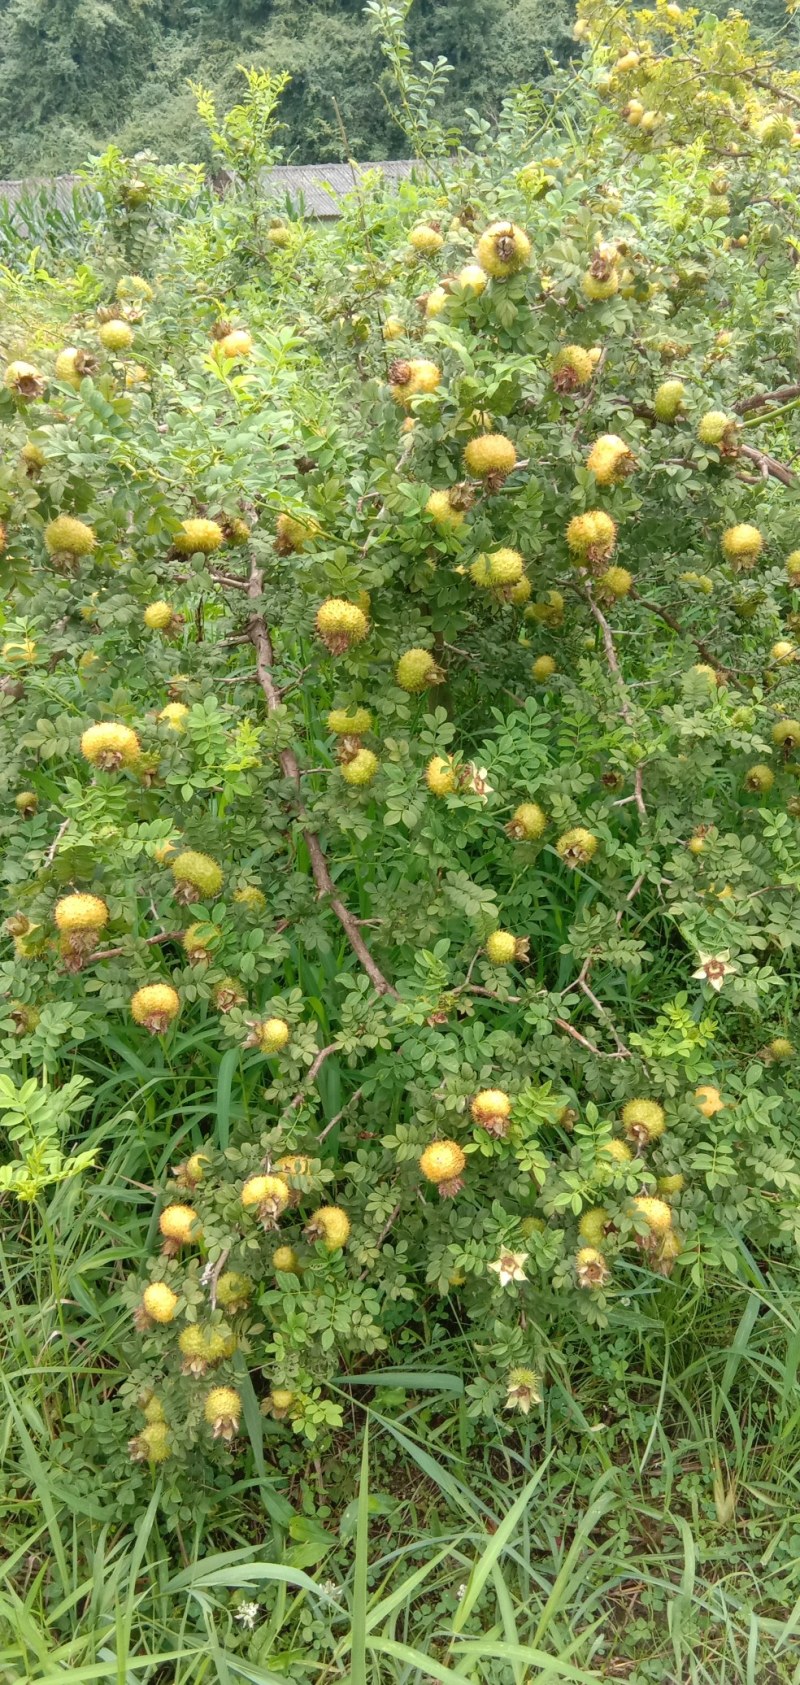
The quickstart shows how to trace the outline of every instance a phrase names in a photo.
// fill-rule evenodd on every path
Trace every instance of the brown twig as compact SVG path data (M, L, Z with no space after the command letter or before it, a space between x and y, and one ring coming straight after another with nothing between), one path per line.
M733 411L741 415L763 408L773 403L781 403L789 401L800 395L800 384L790 384L767 392L736 401L732 406Z
M303 834L320 897L325 897L346 934L352 948L379 995L389 994L399 999L397 992L381 971L360 934L358 922L337 894L318 835L304 824ZM257 676L270 711L275 711L281 704L281 693L273 678L273 651L271 637L263 615L256 611L248 623L248 634L255 650ZM282 769L299 794L301 775L296 755L292 749L286 749L279 754ZM254 558L251 568L248 592L253 601L257 602L262 593L263 576ZM300 817L305 818L302 803L298 802Z
M172 930L144 939L146 945L161 945L174 940L179 942L184 934L183 930ZM126 953L123 945L94 952L88 956L88 962L92 963L118 957Z
M732 670L723 664L711 651L706 642L685 629L681 622L668 610L648 599L643 598L634 586L628 594L646 609L656 615L675 632L680 636L688 639L695 647L706 663L714 668L727 682L733 678Z
M361 1098L364 1089L358 1088L352 1095L343 1108L331 1119L323 1130L317 1137L317 1142L321 1143L342 1119L350 1108Z
M635 721L628 694L617 656L610 624L596 602L589 584L584 582L583 593L593 616L600 627L608 665L616 684L620 700L620 710L624 720L631 730L635 730ZM634 784L634 798L641 818L645 818L647 812L643 797L642 786L642 768L636 768Z
M793 472L770 455L752 446L741 443L738 448L739 454L756 463L765 478L771 476L787 487L794 488L797 484L797 478Z
M43 869L47 869L51 865L56 854L61 840L67 829L71 821L68 817L62 823L59 828L53 841L48 850L43 863Z
M402 1207L401 1202L397 1202L375 1243L375 1250L379 1251L395 1223L401 1211ZM368 1264L361 1273L359 1279L364 1280L370 1272L370 1267Z
M598 1048L578 1031L567 1021L557 1016L553 1021L556 1026L594 1055L601 1058L618 1059L632 1056L628 1050L612 1052L607 1052Z
M230 1248L225 1248L213 1266L206 1266L201 1279L201 1284L209 1286L209 1297L212 1310L216 1309L216 1295L219 1279L224 1269L230 1254Z
M338 1044L333 1042L319 1051L308 1070L303 1087L294 1097L287 1110L295 1109L301 1105L308 1090L315 1080L322 1066L329 1055L337 1050Z

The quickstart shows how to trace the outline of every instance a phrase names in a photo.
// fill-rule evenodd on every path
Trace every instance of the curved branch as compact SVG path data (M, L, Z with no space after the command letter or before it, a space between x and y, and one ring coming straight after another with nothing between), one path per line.
M736 401L732 406L733 411L740 415L744 415L765 407L773 403L784 403L800 396L800 384L788 384L773 390Z
M631 730L635 730L635 722L627 690L617 656L610 624L596 603L588 581L584 581L583 594L592 614L601 630L608 665L617 687L620 701L620 710L624 720ZM642 768L637 766L634 784L634 798L641 818L645 818L647 812L642 793Z
M336 891L318 835L304 823L303 833L319 895L325 897L343 929L352 948L379 995L389 994L399 999L398 993L381 971L360 933L359 922L351 913ZM270 712L275 711L281 704L281 691L273 676L274 657L270 633L263 615L256 611L248 622L247 635L255 650L257 676ZM303 822L307 816L299 797L301 774L294 750L286 749L280 753L280 762L286 778L293 784L298 795L298 811ZM251 565L248 594L255 603L262 595L263 575L254 559Z

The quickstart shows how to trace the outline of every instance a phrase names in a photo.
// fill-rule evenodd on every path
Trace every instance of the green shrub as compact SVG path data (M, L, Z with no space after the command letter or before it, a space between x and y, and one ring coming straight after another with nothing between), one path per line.
M190 176L108 154L95 171L108 218L87 240L81 284L89 303L62 325L65 377L37 343L7 371L2 406L5 601L0 686L5 927L0 1034L10 1072L62 1086L77 1066L97 1078L110 1060L171 1099L127 1284L112 1274L107 1292L137 1326L115 1356L113 1437L146 1464L195 1453L195 1470L221 1459L247 1411L273 1442L330 1435L343 1417L327 1381L465 1325L475 1337L472 1412L532 1405L566 1328L610 1328L631 1293L670 1293L755 1254L794 1256L800 1183L792 1029L797 915L800 715L795 503L797 202L787 164L797 140L776 77L765 91L741 20L711 27L661 4L652 20L591 0L581 30L597 48L543 135L538 102L509 98L496 136L437 163L431 112L414 129L430 167L392 197L365 179L331 232L270 215L254 169L230 199L215 200ZM200 92L217 143L268 157L277 83L250 73L246 102L223 128ZM696 48L704 71L686 92L682 62Z

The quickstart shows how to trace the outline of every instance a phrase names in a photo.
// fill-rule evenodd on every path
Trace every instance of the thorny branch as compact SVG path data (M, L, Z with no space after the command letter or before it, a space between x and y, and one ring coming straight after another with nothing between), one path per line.
M303 834L320 897L325 897L346 934L352 948L379 995L389 994L399 999L397 992L377 965L361 935L358 922L337 894L319 838L315 832L304 825ZM263 614L255 611L248 624L248 635L255 651L257 676L270 711L274 711L280 706L281 692L274 679L272 642ZM279 756L284 775L292 782L299 797L301 775L297 759L293 749L284 749ZM254 559L251 565L248 593L253 602L257 602L262 593L263 575ZM297 800L301 820L305 817L302 801Z
M158 934L145 939L145 945L159 945L174 941L180 941L185 933L181 930L174 930ZM118 957L124 954L125 949L122 945L117 947L96 951L88 956L88 961L92 963Z
M589 584L584 582L583 593L593 616L601 630L608 665L616 684L620 700L620 710L627 725L633 730L635 723L627 691L617 657L610 625L595 600ZM645 818L647 812L642 793L642 768L637 766L634 783L634 799L641 818Z

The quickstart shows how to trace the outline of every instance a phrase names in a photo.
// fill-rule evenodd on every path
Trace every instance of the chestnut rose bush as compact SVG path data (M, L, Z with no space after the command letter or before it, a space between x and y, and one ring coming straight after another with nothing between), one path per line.
M500 1415L513 1436L575 1361L601 1375L611 1340L687 1290L794 1266L800 1234L795 972L800 926L800 611L797 92L735 18L719 24L661 1L649 12L581 0L575 60L544 106L527 91L506 98L496 131L478 122L455 152L441 147L430 100L419 108L417 169L393 191L366 173L329 227L265 206L259 172L269 158L282 79L249 71L244 103L220 120L203 90L197 96L232 184L221 198L195 173L109 155L94 162L78 255L18 266L0 412L3 614L0 689L3 938L0 971L3 1106L28 1177L5 1202L19 1270L46 1189L58 1222L84 1204L105 1246L63 1292L62 1325L96 1353L79 1411L66 1395L53 1417L80 1486L100 1464L135 1510L156 1467L176 1495L212 1494L233 1454L283 1520L287 1500L263 1473L288 1469L297 1435L323 1450L343 1423L349 1380L459 1350L469 1415ZM87 1084L82 1115L39 1110L77 1075ZM87 1108L109 1131L89 1166L80 1155ZM124 1143L120 1173L104 1182L107 1152Z

